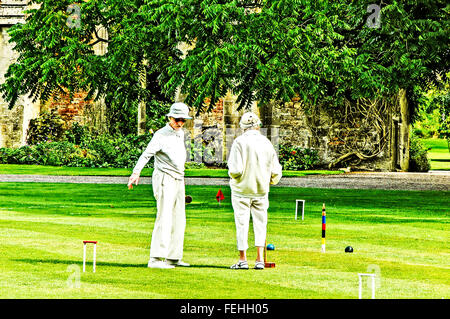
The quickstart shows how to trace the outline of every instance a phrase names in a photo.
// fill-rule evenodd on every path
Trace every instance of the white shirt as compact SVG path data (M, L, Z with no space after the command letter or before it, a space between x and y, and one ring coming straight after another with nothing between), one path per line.
M184 140L184 131L182 130L176 131L168 124L157 131L140 157L133 171L133 173L139 174L144 167L153 155L155 157L154 168L168 174L176 179L183 179L184 175L186 156L186 150Z
M278 183L282 176L282 168L280 164L275 150L270 141L257 130L252 129L245 132L234 140L230 152L228 160L228 165L229 169L228 173L231 178L230 185L232 192L245 197L263 197L269 192L270 186Z

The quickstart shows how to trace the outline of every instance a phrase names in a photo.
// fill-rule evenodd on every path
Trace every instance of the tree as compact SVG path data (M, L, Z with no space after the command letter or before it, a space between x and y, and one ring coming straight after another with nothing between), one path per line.
M447 139L449 151L450 151L450 90L449 74L447 74L445 83L439 76L437 83L433 83L428 86L426 92L423 93L423 97L420 101L420 105L418 118L415 124L420 127L423 126L425 132L419 131L424 135L428 133L428 135L430 130L432 134ZM424 136L428 138L432 136Z
M140 85L139 76L143 74L157 74L157 81L165 97L172 97L179 88L186 96L186 102L200 112L212 107L228 90L237 95L240 108L246 108L255 100L265 102L273 100L288 101L297 96L309 104L323 103L333 107L340 107L343 99L372 98L400 93L409 109L414 107L413 88L435 78L437 73L448 69L449 7L445 1L431 0L384 1L374 7L379 9L380 23L367 24L373 16L371 1L281 0L151 0L120 1L116 0L91 0L80 3L81 28L71 28L66 25L68 1L34 0L42 4L39 10L31 10L26 24L14 26L10 33L20 55L19 60L9 68L5 84L1 86L4 98L13 105L18 95L27 93L44 100L54 92L66 88L71 91L86 90L95 98L106 96L130 103L149 99L152 93L148 87ZM93 54L92 44L99 42L108 42L108 51L103 57ZM108 39L99 38L97 29L100 25L107 29ZM185 43L185 52L180 51L180 43ZM204 104L208 97L210 104Z
M341 96L352 99L396 94L403 89L410 95L414 87L435 80L437 72L448 70L449 8L445 1L385 1L378 6L380 19L378 25L368 26L372 15L368 9L373 1L302 1L298 0L232 1L205 0L201 1L170 1L154 0L153 4L155 11L154 16L161 31L174 30L179 39L192 47L187 53L185 58L170 66L167 72L169 80L166 89L170 92L180 86L187 95L188 102L200 108L205 97L211 97L213 102L225 92L231 90L238 95L242 107L248 106L251 101L290 100L298 94L305 101L313 103L324 101L335 106L339 104Z
M71 94L81 91L89 92L86 99L104 99L111 112L111 122L116 122L122 118L124 122L136 121L137 105L140 101L154 105L153 100L166 104L169 100L162 94L157 79L161 69L167 68L171 61L177 60L180 53L175 49L176 43L154 34L154 28L142 19L140 9L144 1L93 0L85 1L75 4L68 0L32 0L29 4L34 5L33 9L27 10L26 24L16 24L8 30L19 56L16 62L10 65L6 74L6 81L0 87L3 96L11 109L20 95L28 94L36 101L46 102L51 96L67 92ZM94 46L99 43L107 43L107 52L102 55L96 54ZM142 79L145 74L146 83L142 86ZM108 37L101 37L104 32Z
M363 70L354 61L355 50L340 42L343 38L336 30L351 27L338 15L344 11L345 3L322 1L269 1L225 1L205 0L167 1L157 0L152 2L155 8L154 16L162 33L173 29L180 42L185 42L191 49L187 50L185 58L171 65L167 71L167 82L164 88L171 95L178 86L186 96L186 101L197 108L199 112L206 109L205 98L211 98L210 107L229 90L237 95L240 108L247 108L255 100L266 102L271 100L288 101L297 95L312 103L329 97L328 83L333 83L339 93L343 88L347 80Z
M173 93L174 88L180 87L186 95L186 100L200 111L206 108L203 102L207 96L212 99L209 107L228 90L238 95L240 107L248 107L252 101L267 102L271 100L288 101L298 95L308 106L325 105L329 108L343 109L345 100L353 103L362 98L374 99L387 98L397 94L400 107L400 125L401 169L408 170L409 156L410 123L418 102L417 91L427 83L436 81L438 73L445 75L449 68L449 5L444 1L384 1L377 5L369 1L304 1L298 0L236 1L154 1L156 9L155 14L160 30L175 30L181 40L190 46L185 58L170 66L167 72L169 81L166 90ZM368 155L354 150L340 157L356 156L360 159L373 158L376 154Z
M149 98L149 90L141 86L138 77L144 73L157 75L165 96L173 96L178 87L187 94L186 101L200 112L205 109L204 101L207 97L211 99L211 106L229 90L238 95L241 107L245 107L255 100L267 101L273 99L288 100L298 93L305 99L317 100L326 97L328 93L320 79L326 78L337 86L358 72L352 58L355 52L336 40L343 38L333 29L346 27L346 23L336 14L342 12L344 4L324 1L270 1L160 0L108 1L90 0L78 4L80 15L79 28L68 25L70 1L34 0L41 7L29 11L26 24L19 24L10 29L11 40L16 43L19 59L8 70L5 83L1 88L4 98L13 106L19 95L29 94L35 99L47 100L52 94L65 91L85 90L89 92L88 98L110 97L126 104ZM105 41L108 45L108 52L102 56L94 54L93 45ZM178 47L181 42L192 46L183 59ZM100 26L107 30L108 38L104 39L98 35ZM144 60L149 63L144 67Z
M449 5L444 1L416 1L409 0L401 2L389 1L382 5L381 12L382 20L379 28L362 28L358 34L355 41L358 48L358 56L368 56L367 62L368 70L380 76L374 78L374 84L379 90L379 94L393 94L398 91L401 115L400 138L404 156L400 165L402 169L408 170L409 164L409 143L411 120L418 105L420 97L416 92L421 92L426 85L437 82L439 74L445 74L449 69L449 51L447 42L449 37ZM360 0L359 5L366 6L365 2ZM355 85L353 91L357 90L362 87ZM357 5L351 8L358 10Z

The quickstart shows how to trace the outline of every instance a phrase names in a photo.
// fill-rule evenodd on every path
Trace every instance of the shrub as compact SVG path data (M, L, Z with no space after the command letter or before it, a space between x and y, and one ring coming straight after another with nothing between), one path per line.
M206 168L205 164L204 163L190 162L186 162L185 165L185 169L202 169Z
M67 141L38 143L34 145L27 145L16 149L6 148L0 148L0 163L5 164L31 164L76 167L100 167L133 168L151 138L149 135L133 136L118 136L100 135L82 141L80 145ZM152 161L147 165L152 166Z
M305 170L310 169L319 164L319 159L318 152L315 150L304 148L296 147L290 144L279 144L279 160L284 170Z
M69 142L47 142L29 146L24 146L16 149L0 148L0 163L7 164L32 164L58 166L71 166L82 167L86 166L91 167L99 162L98 154L92 150L82 148Z
M124 167L126 168L133 167L146 147L152 136L149 132L148 134L138 136L134 135L122 136L118 135L114 136L103 134L91 140L88 146L85 142L83 145L97 152L102 160L100 167ZM149 163L150 167L153 163Z
M93 134L85 127L75 123L72 127L64 133L61 141L50 141L40 142L15 149L0 148L0 163L7 164L30 164L81 167L98 167L133 168L154 134L149 133L142 135L127 135ZM316 150L304 149L290 145L280 145L279 158L284 170L304 170L312 168L319 163L319 157ZM215 157L211 146L207 147L202 144L202 149L197 151L192 143L191 158L187 159L187 168L202 168L206 167L205 163L188 162L195 159L196 152L202 151L203 160ZM210 165L219 168L227 168L227 162L216 161ZM149 161L148 167L153 167L153 161ZM55 117L45 117L46 119ZM42 136L38 134L34 136Z
M416 135L412 134L410 142L410 154L409 167L409 171L414 172L428 172L431 167L430 161L427 156L427 150L419 139Z
M64 122L58 114L54 113L47 112L43 112L40 116L34 119L30 120L29 127L27 133L27 144L32 145L49 141L60 141L65 139L64 128Z
M65 132L65 139L70 142L74 144L79 145L83 143L87 143L88 141L92 140L92 136L89 130L86 126L81 125L77 122L73 122L72 126L67 130Z

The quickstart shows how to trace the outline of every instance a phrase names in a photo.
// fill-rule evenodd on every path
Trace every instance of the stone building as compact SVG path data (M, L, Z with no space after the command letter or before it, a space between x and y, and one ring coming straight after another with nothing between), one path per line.
M338 109L321 106L307 107L297 99L287 103L253 104L251 110L259 115L263 124L262 131L272 142L275 146L282 145L291 145L302 148L314 149L318 152L322 166L332 168L343 168L381 170L385 171L402 169L401 165L406 149L400 138L401 123L399 102L397 97L393 97L390 101L383 100L369 101L358 101L352 104L348 102ZM245 110L237 111L236 97L229 94L224 98L219 100L211 112L195 116L193 121L189 121L186 125L190 138L194 140L200 136L204 145L215 153L215 161L225 161L233 139L242 132L239 128L239 119ZM182 97L178 97L177 101L183 101Z
M23 95L17 102L13 109L9 110L7 102L0 97L0 147L19 147L26 144L26 135L30 120L37 117L40 113L46 111L57 112L68 125L74 121L85 125L89 125L101 128L104 124L104 116L105 108L103 103L99 102L85 101L86 92L79 92L74 94L71 99L68 94L52 98L44 104L37 101L35 102ZM5 75L10 64L14 62L17 57L17 53L13 50L14 45L8 41L10 39L7 31L13 24L25 22L25 16L24 12L28 7L28 0L0 0L0 83L5 82ZM103 54L106 50L106 46L102 43L94 45L94 49L97 54ZM100 35L106 37L103 30L100 30Z
M324 106L305 106L298 100L286 103L253 104L251 110L259 115L263 123L263 133L271 140L274 145L289 144L300 147L318 150L323 166L339 168L351 166L355 168L387 170L408 169L402 164L409 155L408 136L400 133L408 130L409 123L400 113L399 98L394 98L390 101L361 101L349 102L341 108L335 109ZM100 128L104 125L105 105L101 102L84 101L85 93L76 93L71 100L67 95L52 99L44 104L33 102L26 97L21 97L13 109L9 111L7 103L0 98L0 147L18 147L26 144L26 133L30 119L38 116L40 112L47 110L59 113L67 123L75 122ZM197 116L187 124L188 136L198 148L205 147L213 150L216 156L212 160L201 154L195 157L194 161L225 162L233 139L241 133L238 123L243 110L237 111L236 97L228 94L218 102L210 112ZM0 83L4 82L4 76L8 67L17 57L7 33L8 28L14 24L24 22L24 11L28 1L24 0L0 0ZM108 48L100 43L95 49L98 54L104 54ZM141 105L138 121L142 124L146 106ZM174 101L182 101L183 97L178 94ZM139 123L139 133L143 129Z
M34 103L24 95L18 101L15 107L9 111L8 104L0 98L0 147L17 147L25 144L26 137L26 133L30 119L34 118L40 113L40 107L39 103ZM9 36L7 32L8 28L17 23L24 23L25 17L23 11L26 6L28 1L24 0L0 0L0 83L4 83L4 77L9 65L14 62L17 56L13 49L13 44L9 43Z

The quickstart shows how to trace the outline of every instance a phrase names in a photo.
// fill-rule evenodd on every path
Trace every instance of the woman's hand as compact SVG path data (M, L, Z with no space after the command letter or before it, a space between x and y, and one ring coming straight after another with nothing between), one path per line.
M138 185L139 177L141 176L137 173L132 173L132 174L129 178L128 185L128 189L132 189L133 188L132 184Z

